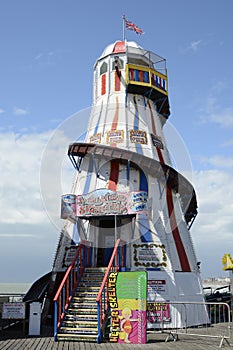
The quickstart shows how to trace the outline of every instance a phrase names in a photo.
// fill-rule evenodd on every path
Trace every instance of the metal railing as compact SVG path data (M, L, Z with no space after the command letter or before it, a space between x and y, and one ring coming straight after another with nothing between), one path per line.
M131 64L127 64L126 67L126 84L130 84L139 85L155 89L163 94L168 95L168 90L167 75L162 74L154 69L142 66Z
M57 333L63 319L75 292L77 285L80 280L84 270L84 268L91 265L91 242L87 241L81 241L77 249L77 251L72 262L68 268L54 298L54 340L57 341Z
M170 316L167 318L162 316L162 311L157 316L157 321L154 325L157 330L168 334L165 340L166 342L170 339L176 341L179 335L191 336L195 339L198 337L202 337L215 338L220 340L220 349L225 341L230 346L229 340L231 336L231 316L230 307L227 303L199 302L175 302L169 302L159 303L161 307L164 303L164 310L170 308L169 312ZM154 303L150 302L147 305L148 311L153 309L149 307ZM153 312L148 312L147 319L153 316ZM154 333L150 329L149 332Z
M118 239L113 250L112 256L111 257L104 277L98 294L96 300L97 304L98 326L98 334L97 341L99 344L102 338L102 329L104 322L105 322L109 307L108 290L108 277L110 273L114 271L115 272L119 271L122 267L125 267L125 262L126 256L125 252L126 248L126 242L120 239Z

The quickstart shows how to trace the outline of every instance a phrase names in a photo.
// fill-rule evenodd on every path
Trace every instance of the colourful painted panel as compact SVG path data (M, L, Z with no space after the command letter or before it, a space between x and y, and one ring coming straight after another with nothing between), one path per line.
M138 271L136 272L114 272L110 273L108 281L108 294L111 310L111 332L109 338L110 342L117 343L115 342L121 343L146 344L146 309L147 287L147 275L145 271Z

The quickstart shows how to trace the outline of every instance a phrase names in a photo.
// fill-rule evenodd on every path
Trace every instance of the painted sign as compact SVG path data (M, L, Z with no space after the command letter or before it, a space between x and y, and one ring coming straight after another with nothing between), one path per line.
M74 219L76 215L76 195L71 194L67 194L62 196L61 205L61 218L64 219L72 218Z
M98 134L93 134L90 138L90 143L96 143L100 144L101 142L101 133L96 133Z
M11 302L13 303L4 303L3 306L2 315L2 319L24 319L25 317L25 303L17 303Z
M112 130L107 132L107 137L106 141L108 144L113 143L120 143L124 141L124 130Z
M162 302L158 302L152 303L153 302L148 302L147 305L147 318L148 326L150 326L150 324L165 322L171 322L171 315L170 308L170 304Z
M163 244L149 243L144 243L140 244L134 244L133 247L134 248L133 253L133 260L134 264L136 267L141 266L149 268L159 268L166 267L167 265L167 257L165 249L165 247Z
M130 140L132 143L147 144L147 135L145 131L135 130L130 130Z
M163 144L161 140L158 136L156 136L153 134L151 134L151 136L152 142L154 146L159 148L162 149L164 148Z
M136 272L111 272L108 281L108 295L111 311L111 329L109 341L113 343L146 344L146 306L147 284L147 276L145 271L138 271Z
M63 269L65 267L67 268L72 262L74 258L77 251L77 246L73 245L72 246L66 247L65 248L65 254L63 260L62 265Z
M162 294L166 293L166 280L148 280L148 300L150 300L151 295L153 299L155 298L156 294Z
M123 215L141 213L147 213L147 192L143 191L125 193L123 192L115 192L110 190L104 189L99 189L86 195L65 195L62 197L61 214L61 218L66 219L70 217L72 218L76 216L90 216L113 215Z

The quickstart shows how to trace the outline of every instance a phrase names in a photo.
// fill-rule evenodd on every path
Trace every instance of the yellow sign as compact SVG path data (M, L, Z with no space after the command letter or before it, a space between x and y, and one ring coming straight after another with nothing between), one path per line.
M233 270L233 259L230 254L224 254L223 259L222 257L223 270Z

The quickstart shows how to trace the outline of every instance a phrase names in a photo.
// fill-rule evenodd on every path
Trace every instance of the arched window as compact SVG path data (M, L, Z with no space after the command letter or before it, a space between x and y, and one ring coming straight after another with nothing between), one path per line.
M100 75L101 75L107 72L107 63L105 62L103 62L100 68Z
M108 67L106 62L103 62L100 68L101 84L101 95L105 95L106 91L106 75L107 69Z

